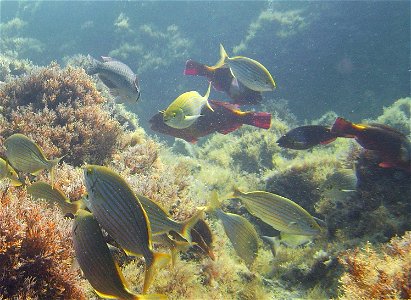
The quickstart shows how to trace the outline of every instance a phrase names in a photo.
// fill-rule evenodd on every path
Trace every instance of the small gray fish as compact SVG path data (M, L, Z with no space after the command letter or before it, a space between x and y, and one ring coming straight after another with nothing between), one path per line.
M189 219L183 222L178 222L171 219L167 213L156 203L148 198L141 195L137 195L138 198L144 209L147 214L150 223L152 235L156 235L166 233L172 230L176 232L189 242L191 242L190 232L193 227L203 215L203 211L201 210L195 214Z
M62 210L64 214L70 213L75 215L78 209L84 208L84 204L82 200L74 201L76 202L71 202L68 198L62 191L57 188L52 186L45 182L39 181L34 183L27 187L27 192L35 199L43 199L50 203L56 203Z
M120 269L114 260L110 251L105 241L99 225L91 213L81 209L76 214L72 229L73 243L77 261L85 276L96 292L101 298L135 299L167 299L166 295L138 295L131 292L126 285L124 277Z
M127 65L115 59L108 57L102 57L103 63L89 56L92 64L85 72L89 75L97 74L101 80L109 89L111 94L115 97L116 101L120 103L127 102L137 102L140 97L140 88L137 76Z
M89 165L84 167L85 184L88 192L88 196L85 200L87 206L100 224L115 241L124 249L127 254L144 256L146 264L145 276L143 292L146 293L153 278L155 266L161 267L168 263L170 256L164 253L153 253L152 246L151 227L147 215L140 202L124 179L112 170L103 166Z
M22 134L13 134L5 140L4 145L5 149L6 149L5 153L10 164L16 169L22 172L30 173L34 175L41 171L45 169L50 170L51 174L51 180L53 186L53 167L58 164L62 157L55 159L51 160L47 160L41 148L34 142L26 136Z

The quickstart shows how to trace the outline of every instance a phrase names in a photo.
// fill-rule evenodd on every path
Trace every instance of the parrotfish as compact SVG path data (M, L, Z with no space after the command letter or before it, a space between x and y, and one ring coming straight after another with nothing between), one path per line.
M170 255L162 253L154 253L152 249L152 236L150 223L147 215L140 201L123 178L107 167L94 165L86 165L84 169L85 182L88 194L85 200L87 206L99 223L116 242L125 250L127 254L139 256L141 255L145 258L146 266L144 285L143 292L146 293L152 281L155 267L161 267L168 263Z
M182 129L176 129L169 126L163 122L162 114L160 113L153 116L150 120L151 129L160 133L180 138L192 143L196 143L200 137L203 137L216 132L227 134L236 130L245 124L265 129L269 129L271 124L271 114L264 112L240 111L237 105L225 102L210 100L210 104L215 112L211 112L209 109L204 108L201 112L202 117L201 117L189 127Z
M50 203L56 203L62 210L64 214L71 214L75 215L78 209L85 207L83 201L79 200L72 203L65 194L60 190L56 187L54 187L45 182L39 181L34 183L27 187L27 192L35 199L43 199Z
M51 180L53 186L53 167L58 164L62 157L51 160L47 160L41 148L34 142L26 136L22 134L14 134L7 138L4 143L6 157L12 166L19 171L29 173L35 175L39 172L45 169L50 170L51 174Z
M166 295L137 295L130 291L126 284L125 279L118 265L114 260L102 234L99 224L90 212L80 209L76 214L72 229L73 243L77 261L86 278L99 296L103 298L118 299L167 299Z
M300 235L307 235L314 236L320 234L321 228L312 216L302 207L293 201L284 197L274 194L262 191L256 191L244 193L235 188L233 197L240 199L250 213L259 218L264 222L271 226L275 229L284 233Z
M214 89L218 91L222 91L226 93L236 104L240 104L251 105L260 103L262 101L262 97L261 93L250 89L236 79L232 74L230 69L226 66L215 68L200 63L193 60L187 60L185 66L184 75L190 75L205 76L211 83Z
M390 167L403 169L409 172L411 171L411 144L408 138L400 132L386 125L380 124L356 124L349 122L338 116L331 130L332 133L349 138L354 138L365 149L374 151L381 159L379 166L385 168L390 168Z
M115 98L116 102L122 103L123 102L135 102L139 100L141 92L137 76L131 69L131 68L124 63L110 57L102 57L103 63L89 56L91 62L91 66L86 71L88 75L98 74L98 76L103 83L107 86L110 92Z
M329 127L318 125L308 125L295 128L289 131L280 138L277 142L280 147L288 148L298 150L308 149L314 146L321 144L327 144L335 140L337 136L331 132Z
M10 179L12 185L15 186L20 186L23 184L19 179L18 175L8 162L1 158L0 159L0 180L6 178Z
M272 91L275 89L276 85L271 75L267 69L263 65L257 61L250 58L245 57L241 56L229 57L226 52L223 46L220 43L220 59L215 66L211 67L215 69L227 65L230 69L233 76L234 77L248 88L254 91L262 92L265 91Z
M209 207L209 211L214 212L218 218L222 221L225 232L232 244L234 249L239 257L245 261L246 265L250 268L256 258L258 251L258 235L253 225L245 218L239 215L225 212L220 208L221 205L218 199L218 194L214 191L211 196L211 202Z
M196 91L192 91L186 92L182 94L173 101L163 113L163 119L164 123L173 128L180 129L186 128L193 124L200 116L201 118L201 113L203 106L207 106L213 112L213 108L209 105L208 99L210 92L211 82L206 93L203 97Z

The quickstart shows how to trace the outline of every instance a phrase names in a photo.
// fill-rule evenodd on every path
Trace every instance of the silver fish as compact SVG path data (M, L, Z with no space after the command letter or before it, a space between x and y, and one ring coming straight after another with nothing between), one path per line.
M125 102L136 102L139 100L141 92L137 76L127 65L115 59L108 57L102 57L103 63L89 56L92 64L85 72L89 75L97 74L101 80L109 89L111 94L115 97L116 101L120 103Z

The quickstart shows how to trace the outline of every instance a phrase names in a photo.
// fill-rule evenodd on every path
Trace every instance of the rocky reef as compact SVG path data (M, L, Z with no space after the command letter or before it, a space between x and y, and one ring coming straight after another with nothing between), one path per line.
M246 191L265 190L291 199L324 222L324 234L303 245L279 245L273 257L272 248L260 241L256 261L249 267L237 256L219 221L211 214L206 216L206 223L210 226L214 236L213 248L215 261L193 247L180 255L174 265L160 269L150 292L164 293L171 299L259 299L288 298L325 299L330 297L348 299L354 295L382 295L385 283L395 297L409 296L410 279L402 274L409 269L409 239L410 199L409 172L395 169L383 169L351 139L338 139L333 143L302 151L280 149L276 142L281 135L297 125L297 120L289 111L285 102L269 102L265 108L273 114L272 127L264 131L245 126L233 133L226 135L216 134L196 145L181 143L172 148L146 134L135 115L122 111L105 93L98 90L95 82L78 67L62 67L53 63L46 67L30 67L24 76L9 76L5 84L0 87L0 145L14 132L24 133L36 142L48 158L64 156L55 171L55 185L73 201L81 199L85 193L81 166L87 163L107 165L120 174L137 194L142 194L157 202L176 220L185 220L193 215L197 207L209 205L210 192L216 190L222 197L224 211L244 216L254 225L259 235L278 236L278 232L248 212L240 203L229 196L234 186ZM96 296L89 283L71 268L73 255L68 227L72 224L57 208L36 202L27 195L25 187L8 187L7 180L1 183L0 214L0 267L10 271L0 274L1 292L4 299L47 298L92 298ZM394 102L376 121L390 125L409 135L410 98ZM326 189L333 175L347 169L359 180L351 193L336 197ZM132 290L138 293L142 285L144 265L139 258L122 262L122 270ZM36 175L20 174L27 184L39 180L49 181L49 175L44 172ZM330 125L335 114L330 113L312 123ZM119 27L124 26L125 19L118 19ZM394 265L396 272L387 272Z

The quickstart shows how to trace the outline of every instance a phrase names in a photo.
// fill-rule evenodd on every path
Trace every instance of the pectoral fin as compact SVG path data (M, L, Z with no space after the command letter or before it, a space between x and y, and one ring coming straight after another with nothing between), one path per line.
M194 115L192 116L186 116L183 118L187 121L195 120L201 116L203 115Z

